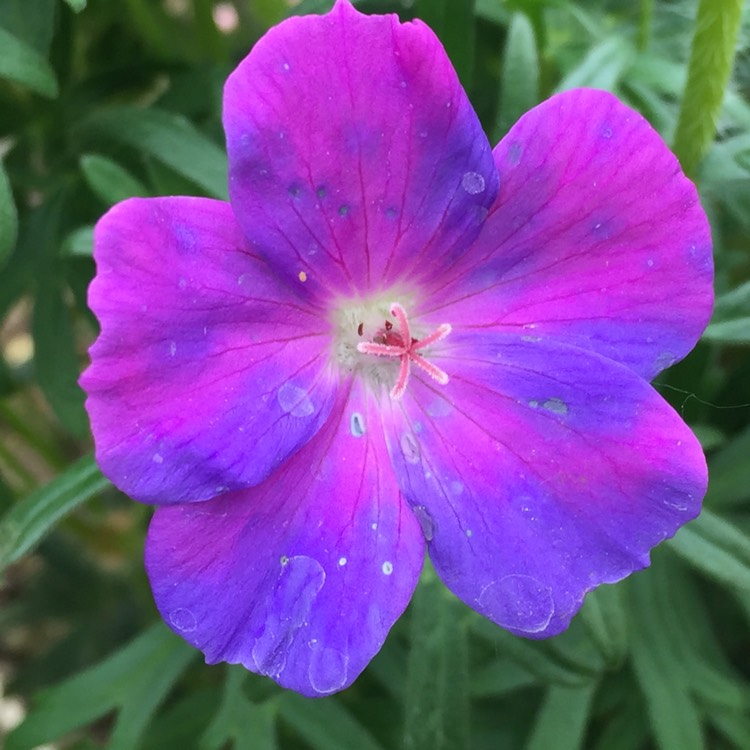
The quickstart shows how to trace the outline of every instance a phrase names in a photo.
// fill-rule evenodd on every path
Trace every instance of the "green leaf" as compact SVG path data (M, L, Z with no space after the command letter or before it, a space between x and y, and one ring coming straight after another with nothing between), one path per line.
M76 507L85 502L107 487L110 483L102 475L92 457L88 455L74 463L63 473L46 486L37 490L16 504L0 522L0 572L30 550L57 524L59 520Z
M37 51L2 28L0 28L0 77L4 77L21 84L44 96L55 98L58 94L58 86L54 72L48 63Z
M64 0L74 12L78 13L85 9L87 4L87 0Z
M732 320L728 320L712 323L707 327L703 335L703 339L714 342L726 344L743 345L750 343L750 316L745 316Z
M537 685L539 681L535 676L509 658L504 657L493 660L481 668L473 670L470 684L471 696L478 698L482 698L502 696L517 690Z
M96 154L90 154L81 156L80 163L85 180L93 192L108 206L135 196L148 196L149 192L144 185L118 164L110 159Z
M404 747L408 750L447 750L470 747L468 651L466 624L458 601L449 596L431 569L427 569L414 595L411 606L411 646L406 667L405 715L404 724Z
M525 750L548 750L553 747L557 750L576 750L582 748L592 703L597 683L592 683L586 686L577 688L551 687L547 692L527 746Z
M635 55L633 48L627 40L620 36L615 36L607 39L593 47L576 67L567 74L556 90L561 91L581 87L589 87L614 91L623 75L630 65Z
M74 230L67 235L62 245L62 253L64 256L77 257L92 257L93 253L93 242L94 226L85 226Z
M279 713L283 720L296 731L313 750L384 750L371 734L341 704L337 698L309 699L287 691L278 700Z
M277 746L275 725L276 719L276 707L271 701L260 706L248 700L241 689L248 672L240 666L229 666L222 702L211 723L201 738L197 750L221 750L226 747L227 743L231 742L235 750L275 750Z
M14 248L17 235L18 224L17 213L10 184L3 165L0 159L0 268L2 267Z
M5 750L31 750L41 744L52 741L75 729L86 725L115 709L119 711L107 750L136 750L155 711L197 652L166 628L161 622L150 628L122 649L98 664L40 693L22 724L7 737Z
M129 145L152 156L202 188L209 195L223 200L227 200L227 159L223 150L203 134L188 119L172 113L155 109L140 109L133 107L115 107L99 113L88 120L84 125L84 130L90 130Z
M681 663L672 646L672 634L661 613L659 595L649 569L630 579L632 627L631 634L631 658L638 685L645 699L650 722L660 750L705 750L703 732L696 708L692 700Z
M534 30L529 18L524 13L514 13L509 28L502 70L500 100L494 131L496 139L501 138L520 117L538 103L540 83L540 65Z
M698 519L683 527L669 543L670 548L691 565L716 581L741 590L750 591L750 538L729 522L705 508Z
M750 497L750 461L746 460L750 453L750 427L743 432L731 439L719 452L712 456L709 462L709 482L708 491L705 501L705 505L713 510L719 507L730 507L740 505Z
M76 437L83 438L89 434L88 420L84 407L85 396L78 383L80 368L76 348L70 312L63 298L63 292L52 273L46 271L41 280L35 301L32 331L34 342L34 361L38 383L62 424Z
M626 610L624 604L622 587L615 585L603 585L587 595L579 617L608 665L613 666L619 665L626 657L628 650L628 636Z

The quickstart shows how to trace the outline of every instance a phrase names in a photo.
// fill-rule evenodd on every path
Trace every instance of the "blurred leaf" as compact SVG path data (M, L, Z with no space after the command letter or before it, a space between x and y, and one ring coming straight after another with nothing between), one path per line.
M589 665L585 664L578 664L558 651L554 650L550 644L542 641L532 641L517 637L504 630L488 620L478 617L471 620L472 630L488 642L500 653L512 659L542 682L551 685L578 687L591 683L593 675Z
M248 700L242 690L242 685L248 673L242 666L229 666L221 704L206 732L201 738L198 746L199 750L221 750L231 742L235 750L276 750L277 746L275 726L276 718L276 708L270 701L262 705L257 705Z
M51 406L62 423L74 436L82 438L89 434L88 420L84 407L85 396L78 383L80 369L70 312L64 301L62 290L51 272L45 272L41 279L35 300L32 333L34 341L34 362L38 382Z
M5 515L0 523L0 572L34 547L57 523L60 519L76 507L85 502L107 487L110 483L102 476L92 456L88 456L78 460L49 484L37 490L19 502Z
M750 538L730 523L705 508L698 518L682 528L669 543L670 548L693 566L713 579L738 589L750 591Z
M44 56L48 53L54 29L55 12L57 0L0 0L0 26L13 35L30 46L38 53Z
M654 587L650 569L630 578L632 628L631 633L631 658L636 677L641 691L646 701L650 722L660 750L705 750L703 732L697 711L684 678L682 666L672 648L671 641L672 634L660 611L659 593Z
M534 31L531 22L524 13L514 13L510 24L503 61L501 82L500 101L494 131L495 138L500 139L521 116L539 102L540 66Z
M536 677L515 662L506 657L493 660L479 669L473 670L470 683L471 695L477 698L502 696L520 689L536 686L540 683Z
M62 254L66 256L79 257L92 257L93 253L93 242L94 226L85 226L74 230L67 235L62 245Z
M74 729L85 725L115 709L120 710L107 750L136 750L153 714L197 652L166 628L162 623L157 623L109 658L61 683L41 692L22 724L7 737L5 750L31 750L40 744L54 740Z
M717 453L709 461L709 484L705 504L710 508L735 506L750 498L750 461L747 460L750 455L750 427L743 432L733 438Z
M278 700L279 713L283 720L296 731L313 750L384 750L373 737L336 698L308 699L289 691L284 693Z
M458 601L448 595L432 570L428 568L422 578L411 603L411 648L406 666L406 679L404 731L404 747L408 750L448 750L472 746L469 737L470 717L467 631Z
M204 135L187 119L169 112L153 109L140 109L133 107L116 107L98 113L90 118L83 127L129 145L152 156L199 186L209 195L223 200L227 200L227 161L225 152Z
M118 164L110 159L96 154L89 154L81 157L80 162L82 171L88 185L92 190L108 207L133 196L148 196L149 192L144 185Z
M602 585L595 590L587 594L583 607L579 616L605 660L611 666L619 665L627 655L628 649L628 636L626 612L623 598L622 587L614 585Z
M633 60L634 50L628 41L621 36L615 36L607 39L598 44L589 51L578 65L566 75L562 82L557 86L556 91L561 91L581 87L588 87L614 91L622 76Z
M649 728L644 715L643 707L638 701L632 700L619 707L617 711L606 718L603 729L596 742L592 747L592 750L642 750L646 747L649 734Z
M557 750L575 750L582 748L594 693L596 689L596 682L580 688L552 687L548 690L525 750L548 750L553 747Z
M0 158L0 269L14 248L17 235L17 213L10 184L6 175L2 160Z
M726 344L735 344L737 345L750 343L750 316L745 316L732 320L728 320L712 323L707 327L703 335L705 340Z
M0 77L4 77L26 86L36 92L48 97L56 97L58 93L58 87L54 72L46 60L34 49L5 30L0 27L0 73Z
M74 12L78 13L85 9L87 4L87 0L64 0L71 8Z

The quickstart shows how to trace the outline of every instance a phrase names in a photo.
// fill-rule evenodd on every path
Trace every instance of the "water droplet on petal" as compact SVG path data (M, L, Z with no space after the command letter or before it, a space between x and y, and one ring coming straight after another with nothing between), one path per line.
M568 407L565 402L558 398L552 398L547 400L542 404L543 408L556 414L563 415L568 414Z
M468 193L474 195L482 193L485 189L485 178L479 173L470 171L465 173L462 178L461 184L464 190Z
M307 391L291 383L287 382L282 385L277 393L277 400L282 409L287 413L295 417L306 417L312 415L315 410L314 406Z
M425 506L421 505L414 506L413 511L419 523L426 541L430 541L433 539L435 526L434 521Z
M174 628L185 633L194 631L197 626L197 621L195 616L189 609L183 608L178 608L169 613L169 621Z
M402 437L400 443L405 460L409 463L414 464L418 463L420 459L420 450L418 442L412 433L405 433Z
M351 416L350 423L350 430L352 435L356 437L363 437L365 433L365 426L363 418L361 414L355 411Z
M389 561L385 561L382 565L382 571L384 575L388 576L392 574L393 570L393 564Z

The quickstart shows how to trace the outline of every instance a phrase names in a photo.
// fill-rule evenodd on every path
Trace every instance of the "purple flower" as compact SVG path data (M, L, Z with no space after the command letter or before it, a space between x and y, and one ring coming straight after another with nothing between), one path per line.
M648 565L650 549L698 514L706 483L705 459L692 432L646 381L687 354L706 325L712 304L711 236L695 190L649 123L605 91L579 90L558 94L525 115L493 152L438 40L424 24L361 14L341 0L329 14L292 19L269 31L226 82L223 114L229 153L230 203L187 197L130 200L114 207L96 226L96 272L89 300L103 327L83 378L101 468L119 488L141 502L158 504L147 541L146 564L158 608L169 625L213 661L240 663L308 696L328 694L349 685L372 658L411 597L427 550L442 581L465 603L512 633L539 639L564 631L588 591Z

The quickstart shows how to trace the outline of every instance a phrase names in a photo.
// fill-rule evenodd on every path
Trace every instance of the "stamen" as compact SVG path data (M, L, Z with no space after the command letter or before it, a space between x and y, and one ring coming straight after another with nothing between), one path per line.
M357 350L361 353L379 356L400 357L400 364L398 378L390 394L394 400L400 399L405 393L410 374L410 364L413 363L442 385L448 384L448 374L426 359L418 351L445 338L452 330L450 324L442 324L433 332L421 340L412 338L406 311L398 302L391 305L391 314L397 319L398 329L393 333L393 323L385 321L384 330L377 334L374 341L358 343Z

